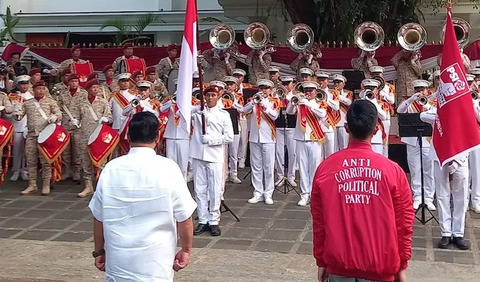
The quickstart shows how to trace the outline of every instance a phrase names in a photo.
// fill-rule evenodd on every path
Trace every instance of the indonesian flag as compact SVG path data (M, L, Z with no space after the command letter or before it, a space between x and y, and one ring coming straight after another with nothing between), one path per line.
M193 75L197 70L197 9L195 0L187 0L186 13L185 18L184 33L181 50L179 70L177 85L177 94L176 101L181 115L185 120L187 128L185 129L190 133L192 99Z
M3 52L1 56L2 59L6 62L8 62L9 61L12 54L15 53L20 53L20 58L22 58L28 50L28 47L23 46L19 45L16 43L11 42L9 43L8 43Z
M437 117L433 129L433 136L432 141L441 167L453 160L458 156L462 154L466 154L475 147L480 144L480 132L478 128L469 87L467 81L464 68L452 22L452 14L450 6L447 10L447 15L440 80L437 99L438 104Z

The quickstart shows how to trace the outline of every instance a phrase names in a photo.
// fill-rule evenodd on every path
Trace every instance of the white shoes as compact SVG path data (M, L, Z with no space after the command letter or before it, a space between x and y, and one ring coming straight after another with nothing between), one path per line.
M297 186L297 184L293 179L289 179L287 180L291 187L292 186L294 188L298 187Z
M11 182L16 182L18 179L20 175L20 172L19 171L15 171L10 179Z
M265 198L265 204L269 205L273 205L274 204L273 199L269 197L270 198Z
M417 210L419 207L421 203L421 200L419 199L415 199L417 200L414 200L413 206L414 210Z
M306 198L301 198L299 202L296 204L299 206L307 206L308 202L308 199Z
M243 169L245 168L245 162L239 162L238 167L238 168Z
M285 180L285 178L282 178L280 179L275 182L275 186L277 187L283 185Z
M436 206L432 203L434 202L427 202L426 204L428 209L431 211L436 211Z
M235 175L231 176L229 179L232 183L236 184L240 184L243 182Z
M474 205L472 204L471 208L475 213L480 214L480 204L476 204Z
M21 171L20 176L20 177L23 181L27 181L29 180L28 173L27 171Z
M253 197L247 201L249 202L247 203L254 204L264 201L264 200L263 196L259 197L253 196L255 197Z

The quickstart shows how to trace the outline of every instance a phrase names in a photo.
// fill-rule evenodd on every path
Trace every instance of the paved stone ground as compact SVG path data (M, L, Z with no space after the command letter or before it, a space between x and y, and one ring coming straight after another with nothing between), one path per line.
M241 185L227 184L226 204L240 217L241 222L236 222L230 213L224 213L221 221L222 236L214 238L208 235L195 236L194 248L269 252L289 254L312 254L312 232L309 208L296 206L299 197L295 192L285 195L278 191L274 193L274 206L268 206L262 203L254 205L249 204L245 201L252 196L252 188L248 177ZM92 219L87 207L89 199L78 199L75 194L82 190L82 186L67 182L57 184L49 197L33 196L20 196L20 191L26 187L26 182L11 183L7 180L4 184L0 196L0 238L60 242L92 242ZM442 262L454 264L475 265L480 266L480 216L469 211L467 218L466 238L472 246L470 251L460 251L453 248L446 250L440 250L434 247L440 236L439 226L435 221L423 226L417 221L415 225L413 243L414 251L413 260L427 262ZM245 175L246 171L241 174Z

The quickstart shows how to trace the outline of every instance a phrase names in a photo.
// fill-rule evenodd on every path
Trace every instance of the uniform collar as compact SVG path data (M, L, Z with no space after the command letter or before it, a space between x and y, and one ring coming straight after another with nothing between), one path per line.
M368 150L372 151L371 143L366 141L350 141L348 147L350 149L361 149Z
M156 153L154 149L147 147L131 147L128 154L139 154L152 155L156 155Z

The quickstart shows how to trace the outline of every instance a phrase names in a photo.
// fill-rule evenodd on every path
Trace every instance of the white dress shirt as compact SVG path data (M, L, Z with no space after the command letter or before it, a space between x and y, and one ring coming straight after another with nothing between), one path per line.
M123 126L127 119L127 117L122 114L124 108L117 103L113 97L112 97L109 102L110 108L111 106L113 120L113 124L112 128L118 130L120 130ZM132 94L129 90L119 90L120 95L124 96L128 102L131 102L136 96Z
M196 203L191 196L178 165L171 160L157 155L153 149L144 147L132 147L127 155L116 158L107 163L100 176L95 193L89 205L92 214L98 221L103 222L103 231L105 240L106 262L106 274L105 281L125 282L129 281L144 282L168 282L173 281L174 272L173 265L177 243L177 222L182 222L191 217L196 207Z
M411 100L413 96L408 99L403 101L397 108L397 112L401 114L408 113L416 113L416 112L413 107L415 107L412 105L415 100ZM418 142L418 137L402 137L401 140L404 143L411 146L415 146L419 145ZM428 137L422 137L422 148L426 148L430 147L430 143L427 138ZM432 105L428 104L424 106L423 105L424 111L426 111L430 110L431 106Z
M256 143L276 143L276 140L272 138L272 129L267 122L263 117L261 117L260 126L257 126L257 115L262 114L257 112L257 108L255 102L250 102L246 104L243 111L246 115L251 113L250 122L250 137L249 141ZM274 104L267 98L263 98L261 103L263 103L262 107L264 107L264 113L270 117L273 121L277 119L279 115L279 111L274 109ZM274 127L273 130L277 130Z
M181 114L180 111L174 112L175 107L172 101L170 100L160 106L160 112L162 113L169 112L167 125L164 134L164 138L169 139L186 140L190 140L190 129L187 129L187 125L185 120ZM177 126L175 123L175 115L179 115L179 123ZM193 106L192 108L192 115L193 113Z
M302 130L300 125L301 121L301 117L298 111L298 107L293 105L292 103L289 103L286 110L288 114L292 115L297 114L297 118L296 125L293 138L298 141L311 141L311 137L312 129L308 121L305 126L305 132ZM321 120L326 117L326 110L320 107L319 103L314 99L309 100L305 99L305 106L309 108L315 116L317 121L320 126Z
M340 103L345 105L348 107L352 104L352 100L348 98L348 92L343 89L342 89L341 93L339 97L339 101ZM340 113L341 117L339 122L337 125L337 127L344 127L346 123L346 114L344 111L340 109Z

